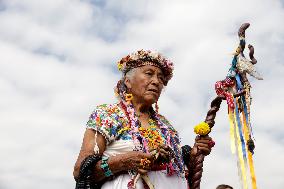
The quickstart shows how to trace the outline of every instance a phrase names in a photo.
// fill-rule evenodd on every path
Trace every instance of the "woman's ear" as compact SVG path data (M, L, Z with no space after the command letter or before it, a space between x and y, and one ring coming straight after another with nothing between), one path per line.
M131 83L129 78L127 76L124 81L124 83L128 90L131 89Z

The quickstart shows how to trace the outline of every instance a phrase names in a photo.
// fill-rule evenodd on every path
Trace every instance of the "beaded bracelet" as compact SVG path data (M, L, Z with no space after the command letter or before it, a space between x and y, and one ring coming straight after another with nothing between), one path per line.
M102 156L102 158L101 167L104 172L104 175L107 177L109 177L113 175L113 174L109 168L109 166L107 162L109 158L110 157L104 156Z
M93 168L96 163L101 160L101 156L96 154L95 155L91 155L87 157L82 161L78 178L74 179L76 180L76 185L75 189L82 189L86 187L84 186L90 186L95 189L101 188L99 183L92 182Z

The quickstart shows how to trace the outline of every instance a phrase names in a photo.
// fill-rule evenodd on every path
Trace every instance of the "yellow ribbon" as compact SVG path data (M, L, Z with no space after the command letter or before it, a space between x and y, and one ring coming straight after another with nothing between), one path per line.
M233 118L234 120L233 114L231 110L229 110L229 116L230 130L230 134L231 150L232 154L235 154L236 150L235 145L235 139L234 135L235 131L234 126L234 122Z
M242 184L243 182L241 170L239 155L239 151L236 152L238 153L235 153L237 161L238 174L239 182L242 187L242 189L243 189L243 184ZM234 131L233 135L234 137L234 148L235 150L238 146L237 141L237 133L235 132L236 130L235 125L236 127L234 120L233 112L231 112L231 115L233 119L232 118L232 123Z
M253 161L252 157L252 153L248 150L247 149L248 158L248 162L250 170L250 174L251 178L252 189L257 189L256 182L256 178L255 174ZM249 139L249 130L246 123L247 123L247 122L244 112L242 112L242 115L244 127L245 138L247 142Z
M256 178L254 168L252 156L252 153L250 152L248 152L248 158L250 170L251 176L252 187L253 189L257 189L256 180Z

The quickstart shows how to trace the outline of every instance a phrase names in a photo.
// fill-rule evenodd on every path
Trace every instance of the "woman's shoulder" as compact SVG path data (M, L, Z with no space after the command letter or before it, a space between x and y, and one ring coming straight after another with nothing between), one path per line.
M123 113L119 107L118 103L115 103L111 104L103 104L97 105L91 114L89 118L89 119L91 122L95 120L96 122L96 124L101 123L105 123L105 122L114 124L118 124L120 121L121 120L120 117L123 117Z
M97 105L90 116L88 121L87 124L87 128L96 130L97 131L101 133L106 139L108 143L109 143L114 140L117 135L117 129L122 125L123 121L121 111L117 103L113 103L115 104L103 104Z
M105 103L104 104L100 104L95 107L95 111L96 109L101 110L110 111L110 110L118 108L118 103L113 103L109 104Z
M110 104L101 104L97 105L93 111L93 113L99 114L98 113L108 114L112 115L111 114L122 112L121 111L119 107L118 103L114 103Z

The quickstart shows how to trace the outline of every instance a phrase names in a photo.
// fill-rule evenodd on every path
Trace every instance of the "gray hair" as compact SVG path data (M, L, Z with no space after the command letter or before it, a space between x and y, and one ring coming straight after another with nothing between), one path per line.
M139 68L134 68L130 70L125 74L123 74L121 78L118 82L117 86L114 89L115 93L118 93L118 95L116 96L120 101L124 92L127 92L127 87L124 82L125 82L126 77L127 78L131 80L132 80L138 69Z
M131 80L133 79L133 77L136 73L139 68L139 67L135 68L134 68L128 71L123 77L123 81L127 78Z

